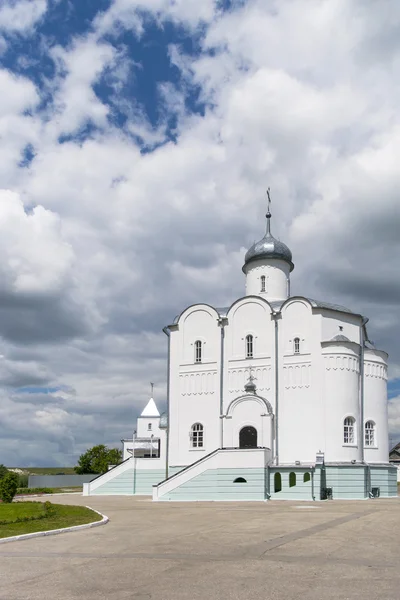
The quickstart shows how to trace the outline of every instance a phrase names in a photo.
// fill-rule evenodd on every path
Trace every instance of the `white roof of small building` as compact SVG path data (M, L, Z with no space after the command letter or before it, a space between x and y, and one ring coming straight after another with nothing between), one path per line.
M155 403L153 398L150 398L150 399L140 416L143 417L149 418L150 417L158 417L161 415L160 414Z

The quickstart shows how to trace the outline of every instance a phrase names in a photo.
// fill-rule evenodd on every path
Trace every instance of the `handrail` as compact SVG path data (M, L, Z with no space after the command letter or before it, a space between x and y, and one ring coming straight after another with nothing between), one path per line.
M236 447L225 447L221 448L217 448L208 454L201 457L201 458L187 466L157 484L153 485L153 489L161 485L166 482L171 480L186 471L219 452L226 451L241 450L239 451L254 450L261 450L265 449L269 450L269 448L265 447L244 448Z
M208 454L204 456L201 457L201 458L180 470L157 484L153 485L153 487L157 487L168 481L169 481L186 471L195 466L204 460L210 457L215 454L221 450L219 447Z
M99 478L105 475L123 464L132 458L132 456L126 459L105 472L97 475L94 479L93 479L88 483L92 483L95 481Z

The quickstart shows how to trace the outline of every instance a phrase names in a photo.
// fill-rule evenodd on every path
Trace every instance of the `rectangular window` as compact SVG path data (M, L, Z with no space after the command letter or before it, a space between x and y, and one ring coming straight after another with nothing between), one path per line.
M197 434L195 447L203 447L203 432L196 432L196 434Z
M347 444L354 444L354 426L352 425L345 425L344 428L344 443Z
M367 422L365 426L365 446L373 446L375 445L374 424L370 422Z
M203 447L203 431L194 431L193 434L192 447L195 448L199 448Z

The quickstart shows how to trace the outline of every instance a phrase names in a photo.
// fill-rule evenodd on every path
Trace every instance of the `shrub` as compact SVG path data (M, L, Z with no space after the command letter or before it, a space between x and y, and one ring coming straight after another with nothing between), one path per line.
M18 474L18 488L27 488L28 486L28 484L29 476L25 474Z
M18 488L17 490L17 494L19 495L40 494L51 494L54 492L53 488L29 488L25 487L27 488Z
M16 493L18 484L18 475L13 472L8 472L0 481L0 499L5 503L11 503Z
M2 464L0 464L0 480L8 473L9 473L8 469Z

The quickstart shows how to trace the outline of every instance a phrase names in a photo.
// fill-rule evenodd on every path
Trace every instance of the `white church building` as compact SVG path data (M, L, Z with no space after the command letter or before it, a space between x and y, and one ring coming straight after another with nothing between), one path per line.
M245 295L223 309L200 303L187 307L163 331L168 337L168 385L167 412L161 416L152 398L138 419L136 434L129 440L124 440L124 462L84 486L84 494L132 494L152 495L155 501L301 499L308 500L385 497L397 495L397 474L388 457L387 354L369 342L366 326L368 319L341 306L290 294L290 274L294 267L291 250L271 234L271 215L268 209L265 236L247 251L244 263Z

